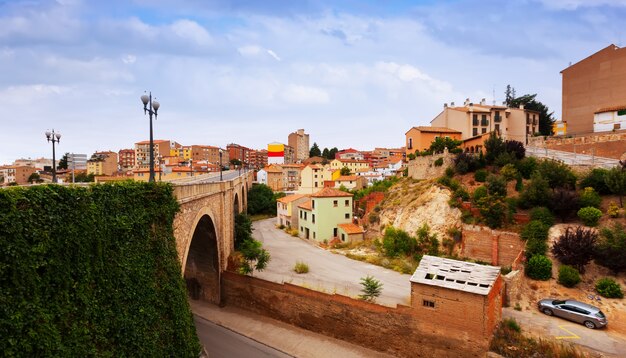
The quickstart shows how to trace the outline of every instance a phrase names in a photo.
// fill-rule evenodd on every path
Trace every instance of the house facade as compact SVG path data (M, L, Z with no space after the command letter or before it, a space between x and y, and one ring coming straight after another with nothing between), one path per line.
M330 167L336 170L340 170L344 167L347 167L352 174L360 170L369 169L371 168L369 162L364 160L344 159L335 159L330 162Z
M291 228L298 228L299 223L298 210L298 205L302 204L310 199L307 195L298 194L294 194L277 199L277 215L276 224L285 226Z
M313 240L319 243L331 241L339 236L339 224L345 224L352 223L352 209L353 195L345 192L330 188L325 188L310 196L310 199L298 206L299 211L298 215L299 237L309 240Z
M603 132L621 130L626 130L626 99L624 99L624 104L617 106L602 108L598 109L594 114L593 129L594 133L597 132Z

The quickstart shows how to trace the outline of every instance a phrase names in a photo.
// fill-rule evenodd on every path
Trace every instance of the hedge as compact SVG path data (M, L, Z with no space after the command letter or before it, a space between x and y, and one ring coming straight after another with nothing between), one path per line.
M171 185L125 182L86 187L46 185L0 189L0 338L0 350L3 356L100 356L107 357L130 356L163 356L198 357L200 348L187 299L171 225L178 208Z

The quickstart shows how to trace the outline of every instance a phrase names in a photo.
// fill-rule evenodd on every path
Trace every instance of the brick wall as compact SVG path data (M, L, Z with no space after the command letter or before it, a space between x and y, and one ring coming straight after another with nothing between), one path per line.
M529 138L530 142L529 145L568 152L591 155L593 154L597 156L618 159L625 159L626 151L626 130L619 132L611 132L599 134L591 134L583 136L566 138L556 137L537 137Z
M452 165L454 156L453 154L448 154L447 150L441 154L435 154L430 156L418 157L413 160L409 160L407 165L408 169L408 176L418 180L436 178L442 176L445 172L446 168ZM443 165L439 166L435 166L435 161L441 158L443 159Z
M512 266L524 248L524 243L519 237L517 233L494 230L487 227L471 225L464 225L462 228L462 237L461 256L483 261L500 266Z
M432 315L424 315L410 307L402 306L395 308L387 307L365 302L336 294L326 294L286 283L279 284L225 271L222 275L222 295L225 304L235 306L267 316L316 332L401 357L476 357L485 355L489 343L483 338L477 338L472 329L468 329L468 321L463 325L465 313L460 311L454 327L449 329L435 320ZM475 303L470 297L465 307ZM476 324L473 320L469 325Z

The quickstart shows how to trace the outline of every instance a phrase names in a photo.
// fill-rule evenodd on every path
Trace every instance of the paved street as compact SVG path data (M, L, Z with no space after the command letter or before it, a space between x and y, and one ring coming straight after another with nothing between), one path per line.
M377 266L347 258L341 255L329 252L309 244L298 238L290 236L283 231L275 228L275 218L253 222L253 237L263 243L263 247L271 253L271 260L266 270L253 274L257 277L274 282L288 282L305 287L328 293L336 293L353 297L357 297L361 291L360 278L370 275L381 281L383 285L382 295L377 299L377 303L393 306L397 304L409 305L410 293L410 275L403 274ZM305 262L309 267L309 273L303 274L298 274L292 271L297 260Z
M582 154L568 152L536 147L526 147L526 151L527 155L539 158L548 158L558 160L570 165L587 165L593 167L611 168L619 164L619 161L615 159L601 157Z
M621 336L611 332L611 321L606 329L599 329L591 330L582 325L556 317L546 316L537 310L525 311L517 311L511 308L503 308L503 316L515 318L522 328L523 331L529 331L540 336L574 343L602 353L610 356L619 357L626 357L626 343Z

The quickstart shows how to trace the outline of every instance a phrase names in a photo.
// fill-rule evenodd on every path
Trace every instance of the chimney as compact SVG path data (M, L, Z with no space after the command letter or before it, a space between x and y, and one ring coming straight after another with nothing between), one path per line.
M468 106L469 102L470 102L469 98L465 98L467 99L464 101L464 106Z
M507 106L507 102L506 101L502 101L502 105L505 106Z
M486 99L484 98L482 98L480 102L481 103L479 104L484 106L486 103Z
M450 107L454 107L455 105L454 101L453 103L452 101L450 104Z
M448 104L446 103L444 103L444 108L447 108L448 106Z
M520 104L519 106L520 107L518 108L523 110L524 108L524 104Z
M472 107L473 105L472 101L471 103L470 101L469 106Z

